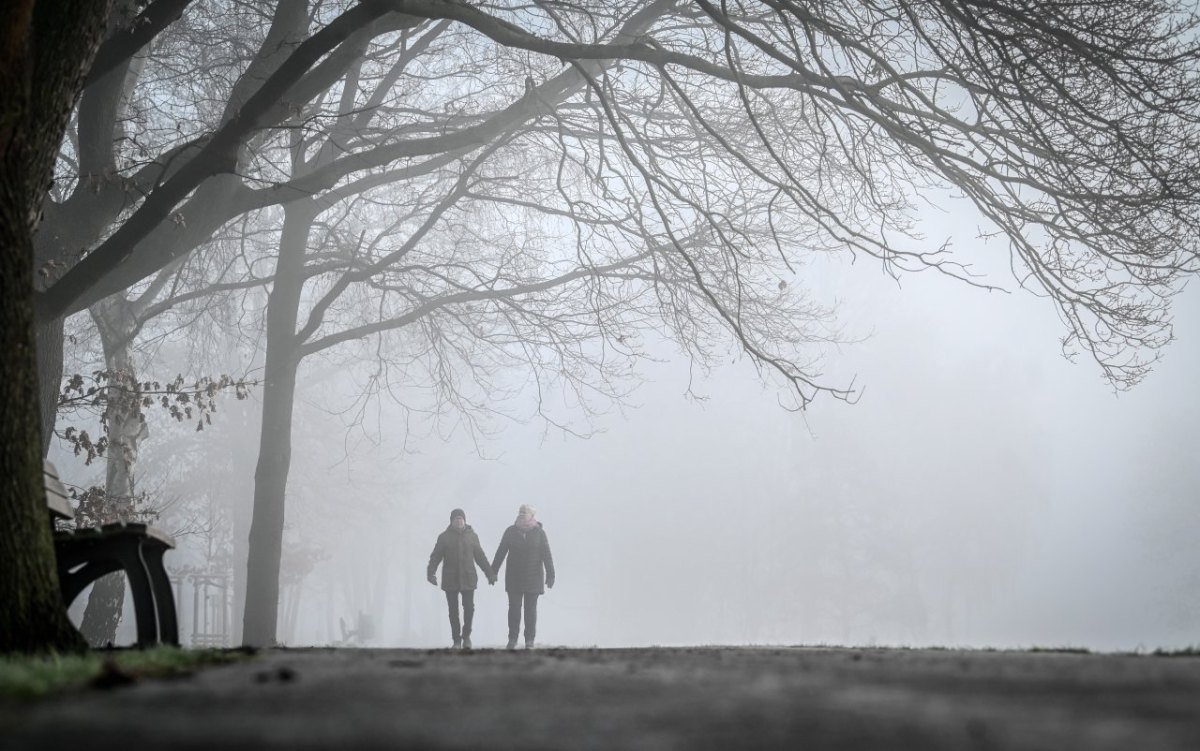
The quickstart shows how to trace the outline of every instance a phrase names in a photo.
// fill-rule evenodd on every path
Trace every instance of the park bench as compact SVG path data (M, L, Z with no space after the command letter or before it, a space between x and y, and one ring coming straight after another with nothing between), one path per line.
M173 591L163 564L163 554L175 546L171 536L149 525L137 523L113 523L91 528L79 528L69 531L55 531L56 520L74 520L74 514L65 488L52 464L44 461L46 499L53 533L59 580L64 606L69 608L74 599L90 584L106 574L122 570L127 577L135 611L138 646L151 646L159 644L178 645L178 631Z

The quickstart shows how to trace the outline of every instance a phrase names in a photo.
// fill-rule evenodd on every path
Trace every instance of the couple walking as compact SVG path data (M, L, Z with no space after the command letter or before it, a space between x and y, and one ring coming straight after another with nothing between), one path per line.
M541 523L535 519L536 509L530 505L521 505L515 523L505 530L492 562L488 562L476 533L466 522L465 511L455 508L451 513L449 526L438 537L427 567L427 577L430 584L438 585L436 573L439 564L443 564L441 587L446 596L454 648L470 649L474 606L474 594L478 581L475 564L483 571L490 585L494 585L501 565L508 560L505 578L505 589L509 599L507 649L515 649L523 616L525 645L528 650L534 647L537 621L537 600L546 587L552 588L555 580L555 571L548 539ZM461 597L462 619L460 624L459 607Z

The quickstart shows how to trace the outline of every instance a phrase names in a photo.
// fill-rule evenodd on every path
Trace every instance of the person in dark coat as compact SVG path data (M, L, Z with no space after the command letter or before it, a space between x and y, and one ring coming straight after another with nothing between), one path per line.
M555 571L550 546L542 524L535 519L536 509L530 505L521 505L514 525L506 529L492 562L492 571L497 575L507 555L508 563L505 575L505 587L509 600L508 620L509 628L507 649L515 649L521 624L522 610L524 614L524 636L527 650L534 647L537 622L537 600L546 587L553 588L555 580Z
M431 584L438 585L436 573L439 564L443 564L441 588L446 594L453 644L454 648L470 649L474 606L474 594L478 581L475 564L483 571L489 583L494 585L496 578L483 551L478 537L473 528L466 524L465 511L457 508L451 512L449 527L439 535L430 557L427 569L427 579ZM460 596L462 605L462 621L460 630L459 607Z

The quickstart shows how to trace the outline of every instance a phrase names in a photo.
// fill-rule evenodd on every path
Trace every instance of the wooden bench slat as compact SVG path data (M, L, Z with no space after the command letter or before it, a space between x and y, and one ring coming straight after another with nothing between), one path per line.
M44 459L44 478L46 503L52 514L58 518L66 520L74 520L74 513L70 503L70 497L53 464Z
M175 548L175 543L173 537L162 529L141 523L127 522L117 522L95 527L90 527L67 531L55 532L56 538L96 539L127 534L138 535L153 539L170 548Z

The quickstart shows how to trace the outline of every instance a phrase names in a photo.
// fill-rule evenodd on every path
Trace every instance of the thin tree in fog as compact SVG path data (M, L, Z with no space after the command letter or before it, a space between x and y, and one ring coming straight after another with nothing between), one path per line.
M227 282L239 263L218 249L221 243L214 240L212 252L179 261L157 273L150 283L135 290L118 292L90 306L89 312L101 344L103 359L102 383L97 399L103 402L102 429L106 444L104 456L106 472L103 494L92 494L85 520L91 524L136 520L147 511L136 488L137 465L142 441L149 435L145 411L162 405L190 427L194 419L201 430L220 392L237 390L239 399L244 395L241 379L200 369L186 384L181 377L140 367L136 343L146 326L171 329L198 325L229 294L261 286L269 280L246 274ZM79 629L91 645L101 645L114 642L125 599L125 578L119 573L100 578L91 589Z
M247 576L244 639L252 643L274 642L293 405L298 370L303 358L368 337L413 327L419 334L390 340L365 355L389 364L401 381L426 387L467 415L501 409L495 373L512 366L531 366L541 389L566 386L575 402L585 406L594 398L619 396L618 380L629 372L641 330L682 323L678 338L700 355L710 352L715 323L684 307L702 293L686 269L670 265L648 235L635 206L636 194L607 189L607 195L586 189L604 178L589 169L586 147L594 132L586 116L575 121L559 115L549 126L519 133L510 121L481 152L457 159L458 149L433 154L421 167L374 173L323 194L286 203L279 260L268 307L264 415ZM384 104L355 116L359 102L380 96L365 85L367 68L356 64L346 78L334 113L307 112L291 139L292 183L328 167L347 147L405 130L425 131L425 123L377 124L377 118L433 117L410 97L403 114ZM419 44L414 49L435 51L434 62L411 74L405 69L416 55L404 56L371 78L394 85L406 72L427 82L440 76L447 90L487 76L488 50L475 50L458 37L440 48ZM769 299L746 299L742 312L748 331L771 331L778 341L797 343L810 334L803 328L818 315L797 297L774 288ZM508 109L524 108L531 123L552 109L553 99L533 86L515 93ZM766 231L751 224L766 212L766 201L729 192L730 205L743 211L743 233ZM571 68L543 86L560 99L583 86L585 77ZM328 247L343 249L348 271L308 272L309 257L327 264ZM725 285L726 275L714 273L709 292L731 301L738 293ZM322 217L333 217L322 241L313 242ZM562 252L562 234L587 232L572 239L573 252ZM474 53L447 65L447 48ZM675 241L691 248L698 239L680 236ZM303 300L306 280L311 280L311 300ZM441 36L446 26L438 25L427 36ZM302 301L308 308L306 321L298 316Z
M43 323L131 285L202 243L149 242L187 202L212 189L211 202L251 193L264 204L298 200L292 189L312 194L388 167L413 166L450 154L466 160L510 129L552 140L562 119L582 125L557 145L565 175L593 174L592 194L581 200L567 180L555 182L573 235L560 240L566 258L598 230L579 219L630 209L635 235L605 238L614 249L642 248L653 271L681 275L679 288L656 287L652 279L635 279L628 292L657 291L674 334L688 330L690 320L714 321L757 361L787 380L801 405L822 388L803 338L780 342L747 314L802 286L788 269L813 252L846 252L876 257L892 272L932 268L974 283L958 258L912 233L912 197L930 187L952 187L968 199L1007 247L1017 279L1055 303L1066 325L1065 346L1092 356L1116 385L1136 384L1170 334L1167 304L1185 276L1195 272L1196 88L1194 21L1182 8L1155 2L1084 4L1032 11L1016 3L964 4L956 2L830 3L812 7L783 2L725 4L656 2L481 7L445 0L375 0L341 10L336 3L315 4L311 24L305 2L280 2L263 44L218 124L199 124L164 162L153 162L160 178L107 225L87 255L36 296ZM392 131L301 181L253 187L247 146L269 141L273 129L298 127L293 116L343 78L366 45L444 21L466 44L440 53L453 65L464 55L489 62L486 76L465 76L454 90L415 77L396 81L442 102L399 118ZM12 470L33 485L34 463L13 453ZM582 84L577 92L547 90L569 70ZM29 195L42 180L22 184L22 210L41 201Z

